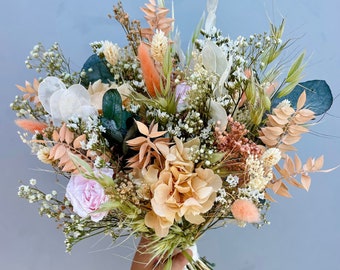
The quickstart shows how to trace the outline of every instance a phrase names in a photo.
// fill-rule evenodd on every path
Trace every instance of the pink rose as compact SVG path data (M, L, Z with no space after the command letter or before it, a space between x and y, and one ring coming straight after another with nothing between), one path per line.
M66 188L66 197L71 203L73 207L73 211L80 216L84 218L90 216L92 221L97 222L104 218L108 212L96 212L100 207L104 203L108 201L108 197L105 193L104 189L97 181L84 178L82 175L78 174L79 175L72 175L68 184ZM110 170L100 171L99 172L107 175L112 176L114 171Z

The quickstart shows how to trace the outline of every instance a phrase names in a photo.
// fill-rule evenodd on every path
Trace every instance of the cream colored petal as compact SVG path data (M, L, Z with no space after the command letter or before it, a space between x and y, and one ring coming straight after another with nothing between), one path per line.
M188 214L184 214L186 215L184 216L186 220L193 224L197 224L198 225L205 221L205 219L200 215L194 215L190 213L186 213Z

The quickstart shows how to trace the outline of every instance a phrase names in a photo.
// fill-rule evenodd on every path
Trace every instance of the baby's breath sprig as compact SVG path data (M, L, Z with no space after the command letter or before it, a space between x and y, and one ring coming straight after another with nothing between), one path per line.
M48 49L45 48L42 43L37 43L39 44L35 45L26 60L25 64L28 69L34 69L38 73L45 73L44 76L55 76L59 78L68 86L79 82L79 73L71 71L69 60L67 60L62 51L58 43L55 43Z

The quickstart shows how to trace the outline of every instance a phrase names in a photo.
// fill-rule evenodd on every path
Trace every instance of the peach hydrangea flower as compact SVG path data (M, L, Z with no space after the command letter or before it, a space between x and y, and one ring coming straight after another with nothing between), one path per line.
M156 233L159 237L163 237L167 235L170 227L176 219L177 222L183 217L188 221L194 224L200 224L205 220L202 215L210 210L213 206L217 191L222 187L222 181L220 176L214 173L211 169L195 168L194 163L190 160L189 149L199 142L199 140L193 140L187 143L183 143L180 139L175 139L176 144L170 148L170 152L167 156L165 169L160 172L157 183L151 190L153 196L151 200L152 211L147 216L145 220L147 226L154 229Z

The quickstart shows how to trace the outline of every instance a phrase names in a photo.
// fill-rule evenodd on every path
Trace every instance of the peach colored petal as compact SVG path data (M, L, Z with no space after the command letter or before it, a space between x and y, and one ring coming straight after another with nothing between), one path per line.
M145 224L146 226L155 230L156 235L159 237L164 237L169 233L169 229L173 223L173 222L165 218L160 217L157 215L152 211L149 211L145 216L145 220L144 218Z
M195 215L191 213L188 213L184 215L185 219L191 223L199 225L200 224L206 220L200 215Z

